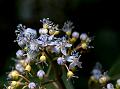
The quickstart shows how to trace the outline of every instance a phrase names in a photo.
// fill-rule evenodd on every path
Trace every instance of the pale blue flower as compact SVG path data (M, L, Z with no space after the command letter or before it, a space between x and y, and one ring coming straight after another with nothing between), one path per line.
M58 57L57 62L59 65L63 65L65 62L65 61L63 57Z
M44 34L40 35L40 36L37 40L38 44L42 46L42 47L46 47L48 44L47 43L48 39L48 35L47 34Z
M65 37L62 37L59 41L58 39L58 44L57 42L56 47L58 47L58 48L61 52L63 55L67 55L67 48L69 48L73 45L69 43L68 43Z
M29 28L28 28L24 30L24 33L23 33L26 38L31 40L32 39L36 38L37 37L37 33L36 30Z
M39 43L38 45L37 40L32 40L34 41L30 41L29 45L29 49L32 51L34 51L38 52L39 50Z

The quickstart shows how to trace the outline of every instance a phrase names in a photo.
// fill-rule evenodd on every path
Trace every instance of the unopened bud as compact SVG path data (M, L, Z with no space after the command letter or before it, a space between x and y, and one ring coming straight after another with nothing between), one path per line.
M19 75L18 71L14 70L10 72L8 76L10 78L14 79L18 79Z
M31 70L31 66L28 64L25 68L26 71L30 72Z
M68 71L67 73L67 77L70 78L72 78L74 74L73 73L72 71Z

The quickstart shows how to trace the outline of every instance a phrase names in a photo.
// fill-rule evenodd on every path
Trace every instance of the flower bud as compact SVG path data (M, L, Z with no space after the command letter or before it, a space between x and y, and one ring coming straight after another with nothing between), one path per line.
M72 37L77 38L79 37L79 33L77 32L73 32L72 35Z
M25 68L26 71L30 72L31 70L31 66L28 64Z
M85 42L81 44L81 46L83 49L87 49L87 45L88 47L87 42L86 44Z
M22 50L18 50L16 53L17 58L19 58L23 57L24 53L24 51Z
M90 80L96 83L99 81L94 77L96 76L92 76L91 75Z
M43 70L39 70L37 73L37 76L41 79L44 77L45 73Z
M22 65L18 63L18 64L15 65L15 69L20 72L24 72L24 69Z
M82 33L80 36L80 40L85 41L87 38L88 37L86 33Z
M71 31L66 31L66 35L70 36L71 35Z
M44 29L48 29L48 24L45 24L44 22L43 27Z
M46 61L46 57L43 55L41 56L40 57L40 61L42 62Z
M7 89L14 89L14 87L10 86L8 86Z
M116 84L116 88L119 89L120 87L120 79L118 79Z
M18 88L16 87L20 86L20 82L16 81L11 81L11 87Z
M99 78L99 83L102 84L106 84L109 79L108 76L101 76L103 77Z
M54 30L50 29L49 32L50 35L52 35L56 32Z
M72 71L68 71L67 73L67 77L70 78L72 78L74 74L73 73Z
M34 82L30 82L28 85L28 88L31 89L36 89L36 84Z
M27 66L27 62L25 60L21 60L19 61L22 66L25 67Z
M14 79L18 79L19 75L18 71L14 70L10 72L8 76L10 78Z
M114 89L114 88L113 84L109 83L107 85L107 89Z
M77 39L74 37L73 36L70 40L70 43L72 43L76 42Z

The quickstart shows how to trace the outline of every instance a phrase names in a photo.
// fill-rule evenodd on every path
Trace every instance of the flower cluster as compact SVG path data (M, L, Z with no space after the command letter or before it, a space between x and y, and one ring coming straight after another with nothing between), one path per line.
M38 34L37 31L35 29L27 28L21 24L18 25L16 30L15 31L17 37L15 41L17 42L20 47L20 48L16 53L16 58L19 60L16 60L16 63L14 69L8 74L9 82L8 86L5 87L8 89L17 89L18 87L22 89L26 88L26 87L30 89L41 89L41 87L44 88L44 86L45 82L49 82L49 77L48 79L49 73L49 72L53 71L49 69L52 68L54 71L54 63L67 69L67 75L68 79L73 78L71 77L76 77L73 72L73 70L75 67L82 68L80 60L80 58L83 52L92 47L93 46L89 46L90 41L91 43L91 38L85 33L80 34L79 32L73 30L74 27L72 22L69 21L65 22L63 28L59 28L59 26L55 24L47 18L48 19L43 18L45 19L40 20L41 23L42 21L43 27L39 29ZM100 73L97 75L94 77L98 79ZM78 43L79 42L76 47L74 44ZM48 68L48 72L45 68L44 67ZM96 72L98 70L95 70L92 72ZM54 82L56 81L55 79Z
M113 79L111 76L109 76L108 72L103 72L102 67L102 66L98 61L92 71L92 74L89 80L89 84L88 82L89 86L89 88L92 89L96 89L97 86L97 89L120 89L120 79L119 78L115 79L117 78L114 79L116 81L113 81Z

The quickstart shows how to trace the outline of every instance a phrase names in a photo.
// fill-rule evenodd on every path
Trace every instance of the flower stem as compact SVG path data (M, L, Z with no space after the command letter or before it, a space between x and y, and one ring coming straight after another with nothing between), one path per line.
M62 77L62 70L58 69L57 63L53 61L52 64L52 68L54 72L56 80L58 80L56 82L59 87L59 89L66 89L63 81L61 77Z

